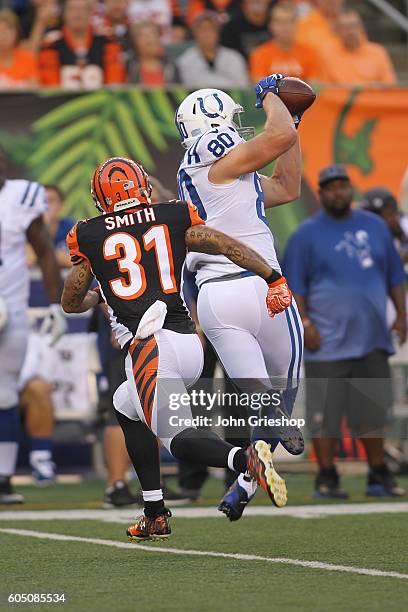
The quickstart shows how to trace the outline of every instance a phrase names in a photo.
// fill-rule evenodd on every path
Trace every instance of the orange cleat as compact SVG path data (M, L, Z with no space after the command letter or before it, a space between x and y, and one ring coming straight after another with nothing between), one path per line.
M247 470L252 477L264 490L273 503L278 507L282 507L286 505L287 501L287 492L285 480L281 478L274 468L271 449L271 446L261 439L249 446L246 452L247 456Z
M151 540L151 541L167 539L171 534L171 528L168 520L172 515L170 510L166 508L163 513L152 519L149 518L143 514L134 525L131 525L126 531L129 540L136 542Z

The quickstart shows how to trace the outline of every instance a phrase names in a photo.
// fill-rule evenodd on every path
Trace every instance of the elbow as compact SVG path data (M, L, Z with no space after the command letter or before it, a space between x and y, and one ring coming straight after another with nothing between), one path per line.
M71 314L72 313L76 311L71 307L68 305L61 302L62 307L63 311L67 314Z
M294 146L298 139L298 133L296 129L294 124L288 126L286 126L284 131L282 135L284 141L284 145L282 146L285 146L287 150Z
M63 311L67 314L71 314L79 311L73 306L73 304L68 301L63 295L61 299L61 304Z
M288 191L288 195L290 199L289 201L293 201L298 199L301 195L301 180L297 181L295 181Z

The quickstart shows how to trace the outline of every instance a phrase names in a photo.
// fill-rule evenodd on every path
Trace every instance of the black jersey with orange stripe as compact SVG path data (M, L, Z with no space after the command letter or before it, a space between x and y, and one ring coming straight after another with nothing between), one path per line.
M185 232L192 225L204 223L194 206L183 201L174 201L129 209L78 222L68 234L67 241L73 265L79 264L85 259L89 261L93 273L100 286L102 294L109 308L113 323L122 325L134 335L144 313L157 299L167 304L167 314L163 327L180 333L193 333L195 328L182 299L180 293L181 273L186 254Z

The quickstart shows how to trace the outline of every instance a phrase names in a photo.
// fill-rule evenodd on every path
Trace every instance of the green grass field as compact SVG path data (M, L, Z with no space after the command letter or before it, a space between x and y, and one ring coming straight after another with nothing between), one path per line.
M399 501L380 507L377 499L368 507L365 514L349 515L359 502L366 502L363 477L347 477L343 483L352 495L344 513L325 516L320 500L321 515L309 519L280 515L277 508L271 516L248 516L232 524L224 518L172 518L172 538L161 543L127 544L124 530L133 510L118 513L96 512L93 521L70 517L70 509L93 511L101 506L103 483L95 481L40 490L33 487L20 487L28 502L23 506L0 513L1 576L0 609L12 609L7 600L8 593L65 593L66 604L13 604L16 608L45 610L60 607L66 610L183 611L299 610L303 611L350 610L408 610L408 555L407 504ZM310 496L311 476L303 474L288 474L287 479L291 506L312 506L317 504ZM212 479L206 486L200 506L216 506L222 493L222 482ZM52 511L60 517L40 520L44 510ZM17 513L23 510L37 511L27 519ZM265 504L265 498L258 492L256 504ZM408 486L408 479L400 478L401 486ZM4 533L3 529L16 529L19 533ZM92 542L70 539L75 537L92 539ZM373 575L377 569L390 575ZM32 537L41 533L54 534L45 537ZM304 562L319 562L318 567ZM50 539L65 536L66 540Z

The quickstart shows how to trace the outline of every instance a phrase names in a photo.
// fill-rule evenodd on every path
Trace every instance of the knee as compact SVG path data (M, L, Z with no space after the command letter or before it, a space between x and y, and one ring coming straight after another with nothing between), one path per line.
M34 402L42 403L40 402L48 401L52 392L52 385L48 382L42 379L38 378L33 378L27 382L21 395L21 404L26 405Z

